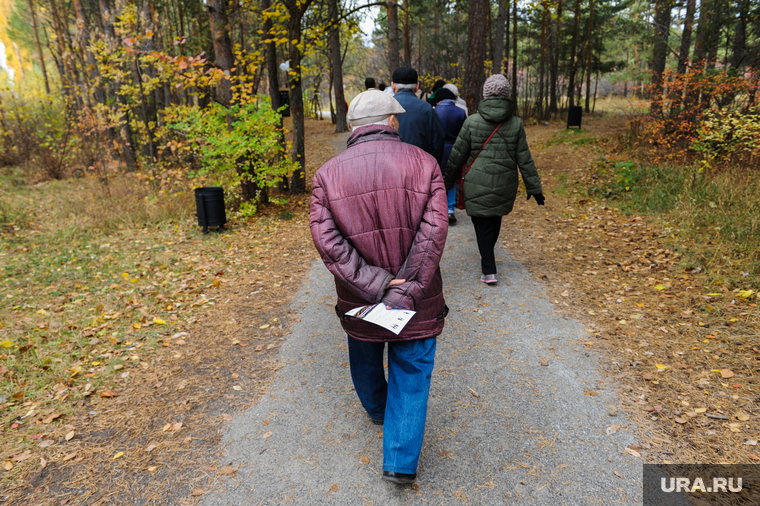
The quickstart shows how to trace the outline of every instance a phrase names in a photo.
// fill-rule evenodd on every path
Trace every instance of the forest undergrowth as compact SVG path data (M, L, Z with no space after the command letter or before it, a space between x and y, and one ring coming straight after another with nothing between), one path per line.
M204 235L197 224L192 193L147 192L145 184L127 173L111 177L107 196L97 177L45 180L16 168L2 172L0 185L9 190L0 197L0 408L3 498L7 504L46 504L107 502L129 504L138 496L149 501L198 497L216 481L234 476L235 469L217 461L218 429L258 398L277 367L277 350L294 318L287 308L299 275L315 257L308 232L308 196L284 196L249 219L231 213L227 227ZM309 150L316 165L334 154L325 140L334 127L327 122L310 122Z
M760 435L757 374L759 350L755 341L760 332L760 316L756 303L757 279L752 249L756 238L745 235L757 223L742 211L755 209L758 193L757 185L735 176L745 174L741 167L722 173L703 171L692 185L693 168L672 163L655 164L647 152L638 152L619 142L629 131L625 117L590 118L583 131L568 131L560 127L533 127L527 132L548 194L547 210L522 205L513 214L503 243L537 278L549 286L551 297L557 308L585 324L589 337L577 346L599 352L600 362L609 375L610 385L600 384L600 388L616 388L621 396L621 405L609 406L610 432L625 430L636 434L640 442L625 450L650 463L751 463L760 460L756 446ZM618 422L621 410L629 415L634 424Z

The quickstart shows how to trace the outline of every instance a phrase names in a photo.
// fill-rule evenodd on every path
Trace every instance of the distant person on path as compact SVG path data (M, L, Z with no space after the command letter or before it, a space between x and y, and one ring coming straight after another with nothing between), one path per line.
M375 89L376 87L376 83L375 79L371 77L367 77L366 79L365 77L365 86L366 90Z
M469 115L467 107L466 102L460 97L458 89L454 84L448 83L443 86L444 89L448 89L450 91L455 95L456 99L456 105L465 111L466 115L470 116Z
M452 149L459 134L464 122L467 118L467 114L460 108L456 104L456 97L449 89L441 88L436 93L437 106L434 109L440 120L444 130L445 135L444 148L441 167L445 168ZM456 201L456 188L453 187L447 191L448 209L448 216L449 224L454 224L457 220L455 215Z
M433 86L430 94L428 94L426 98L427 102L431 104L431 106L435 107L437 103L436 95L438 90L442 89L442 87L446 84L444 80L440 79L435 82Z
M538 205L544 205L541 183L529 149L522 120L513 115L514 108L510 96L510 84L504 76L499 74L488 77L483 88L484 99L478 104L478 112L466 120L454 145L445 170L444 178L447 190L452 188L464 165L464 195L466 211L472 220L481 257L482 282L489 284L497 282L494 248L499 236L502 217L510 213L513 207L519 185L518 168L522 176L529 199L534 196Z
M439 265L447 234L446 195L440 170L435 159L421 149L403 142L393 126L396 115L405 111L395 99L376 89L360 93L352 102L347 117L353 131L347 142L347 149L323 165L314 176L310 215L310 226L314 243L328 269L334 275L338 299L336 311L347 334L350 370L356 392L372 423L383 425L383 480L402 484L414 482L425 429L428 397L436 347L436 337L441 333L447 311L442 291L442 280ZM415 314L398 336L382 327L344 314L352 309L377 302L395 308L415 310ZM388 381L384 372L383 355L386 342L388 346Z
M418 147L430 154L441 164L442 160L444 144L444 132L438 116L434 112L432 106L425 101L418 98L415 94L419 88L418 75L416 70L410 67L400 67L394 70L392 78L392 86L395 98L407 112L398 117L399 126L398 131L403 141Z

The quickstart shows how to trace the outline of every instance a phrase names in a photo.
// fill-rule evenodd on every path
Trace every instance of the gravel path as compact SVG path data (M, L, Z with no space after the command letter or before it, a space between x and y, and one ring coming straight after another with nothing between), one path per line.
M233 420L224 439L226 454L224 461L240 467L235 478L220 481L216 490L203 496L202 505L263 505L460 504L475 505L532 504L536 505L641 504L641 461L624 452L634 428L616 408L615 394L599 374L597 360L583 343L593 338L576 322L556 314L544 290L500 245L497 251L501 278L497 286L486 286L479 282L479 257L470 220L459 211L460 222L451 228L442 266L447 302L451 309L445 329L439 340L429 406L427 428L416 486L399 486L382 481L382 432L370 423L353 390L349 374L346 339L333 310L335 300L333 278L321 263L315 263L294 304L302 316L280 351L283 366L269 393L255 407ZM605 430L615 424L622 428L608 436Z

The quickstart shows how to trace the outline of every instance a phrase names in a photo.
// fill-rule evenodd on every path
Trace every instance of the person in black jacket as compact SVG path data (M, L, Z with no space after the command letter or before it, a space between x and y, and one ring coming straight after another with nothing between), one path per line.
M399 127L398 131L403 141L418 147L435 157L440 166L442 162L445 134L440 120L433 110L432 106L425 101L418 99L415 93L419 88L417 71L410 67L399 67L393 72L392 81L392 86L396 99L407 112L398 116Z

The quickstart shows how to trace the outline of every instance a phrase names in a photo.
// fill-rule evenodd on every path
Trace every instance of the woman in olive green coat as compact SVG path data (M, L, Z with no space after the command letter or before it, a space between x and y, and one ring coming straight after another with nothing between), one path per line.
M519 183L518 168L522 176L529 199L532 195L540 206L545 204L539 177L528 146L522 120L514 116L514 110L509 82L502 74L492 76L486 80L483 90L484 99L478 104L478 113L471 116L466 120L454 145L445 169L444 182L447 190L453 187L465 168L470 167L464 178L464 197L466 211L473 223L481 256L482 281L488 284L497 283L494 249L499 234L502 217L510 213L513 207ZM498 126L498 131L488 140Z

